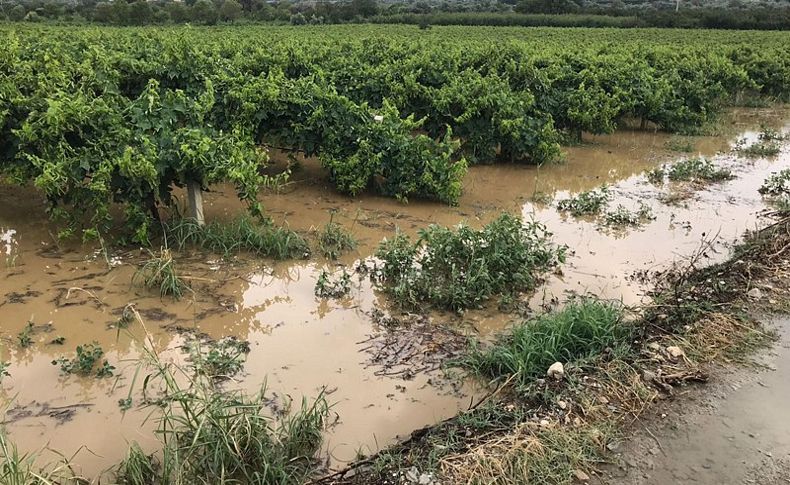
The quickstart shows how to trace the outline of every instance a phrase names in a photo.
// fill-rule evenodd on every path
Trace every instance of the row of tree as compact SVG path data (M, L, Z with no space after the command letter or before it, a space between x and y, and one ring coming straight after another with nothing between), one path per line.
M113 25L136 25L186 23L207 25L236 22L275 22L299 24L363 22L419 24L423 26L434 24L498 25L603 26L630 27L642 26L659 27L753 29L790 29L790 6L757 3L745 5L739 0L730 0L726 7L706 7L695 0L672 4L681 7L677 10L668 3L649 6L616 0L603 4L580 0L444 0L440 3L418 0L381 3L376 0L353 0L302 2L287 0L107 0L102 1L86 0L76 3L59 0L11 0L10 4L0 0L0 20L27 21L94 22ZM577 15L569 19L568 14Z

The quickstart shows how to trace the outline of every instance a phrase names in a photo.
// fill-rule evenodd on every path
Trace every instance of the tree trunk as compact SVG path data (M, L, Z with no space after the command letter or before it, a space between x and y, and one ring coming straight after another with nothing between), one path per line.
M189 216L197 221L198 225L202 226L205 224L203 208L202 189L200 184L194 181L189 181L187 184L189 211Z

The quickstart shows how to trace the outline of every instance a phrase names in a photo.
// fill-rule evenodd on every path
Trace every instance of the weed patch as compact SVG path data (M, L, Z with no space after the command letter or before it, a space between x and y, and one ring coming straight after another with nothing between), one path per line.
M545 376L548 368L557 361L565 364L592 359L605 351L625 353L630 342L631 331L623 322L623 309L617 304L590 299L571 302L561 310L543 315L516 325L488 348L474 346L469 355L460 361L460 365L468 369L474 374L487 380L500 381L513 380L517 387L526 388L537 378Z
M709 160L701 158L692 158L680 161L668 166L661 166L647 172L647 177L650 182L656 184L663 184L666 177L669 181L676 182L719 182L731 179L735 177L729 169L719 167Z
M336 223L331 219L318 234L318 247L322 255L328 259L335 260L341 255L356 248L357 242L350 233L343 228L340 224Z
M242 217L229 224L213 221L201 226L193 219L185 218L176 219L164 225L165 236L170 244L178 250L190 247L195 247L227 256L237 253L246 252L262 257L281 259L305 258L311 253L306 240L296 232L286 228L276 226L270 222L257 222L247 217Z
M608 187L604 186L599 189L583 192L572 198L559 201L557 205L558 210L564 212L570 212L573 216L577 216L599 214L608 203L611 197Z
M747 146L745 140L740 140L736 143L735 150L742 155L749 157L771 157L776 155L781 151L780 143L788 137L780 132L770 128L764 128L758 136L758 141Z
M316 296L322 298L340 298L345 296L351 291L351 275L344 268L337 278L333 278L331 274L325 270L322 270L318 277L314 291Z
M116 367L109 364L107 360L102 361L104 354L104 350L95 342L93 343L77 346L76 351L76 356L71 359L64 357L51 361L53 365L59 365L63 374L76 374L84 377L91 376L98 378L111 377Z
M459 311L480 306L494 296L531 290L537 284L539 275L564 261L565 248L552 245L549 233L544 226L536 222L525 223L517 216L504 214L480 230L474 230L463 224L454 229L433 225L421 231L416 242L399 232L391 239L383 240L375 255L384 262L381 276L383 287L400 305L415 307L425 302L439 308Z
M691 153L694 149L694 145L691 139L687 137L672 137L667 141L665 145L668 150L676 152Z
M207 377L215 381L227 380L239 373L243 368L246 357L250 350L249 342L232 337L227 337L217 340L212 340L205 342L195 338L186 343L183 348L188 353L190 364L196 373Z

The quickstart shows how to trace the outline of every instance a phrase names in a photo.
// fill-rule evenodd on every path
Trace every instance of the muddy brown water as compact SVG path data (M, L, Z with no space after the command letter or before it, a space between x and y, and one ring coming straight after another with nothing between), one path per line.
M315 396L324 388L337 420L328 432L323 454L333 467L385 446L419 428L447 418L468 407L480 392L477 384L449 382L439 371L418 372L410 379L382 372L365 349L365 342L384 331L370 315L375 308L390 311L385 298L366 280L356 278L349 298L322 301L313 294L319 271L337 266L321 259L275 263L241 257L231 262L200 254L179 255L182 272L198 279L195 294L174 302L132 287L130 281L141 251L105 254L82 246L57 246L40 197L31 191L0 185L0 361L10 362L9 376L2 380L2 398L8 403L3 426L24 452L48 447L70 457L85 476L96 477L121 459L132 440L153 451L156 447L150 410L136 407L122 414L117 402L128 395L141 350L142 331L133 324L128 335L109 327L126 304L132 302L141 311L158 350L168 359L182 361L182 337L173 326L199 331L215 338L231 335L250 341L251 349L242 376L227 385L255 391L265 384L269 393L283 399ZM785 144L781 155L767 159L742 159L731 151L737 138L755 139L761 126L790 130L790 108L734 110L723 119L721 136L693 137L694 153L681 155L666 148L671 136L662 133L622 131L610 136L586 137L583 145L567 148L567 162L539 168L514 165L475 166L468 171L460 204L455 207L416 201L405 204L377 196L350 198L336 194L316 164L306 160L280 193L260 196L270 216L306 233L327 223L331 213L359 239L359 247L339 262L348 266L371 255L379 241L399 228L411 234L431 223L483 225L505 209L547 224L557 242L572 249L561 274L552 275L527 301L534 311L565 301L570 294L590 293L636 305L644 299L645 287L633 278L634 272L661 268L698 248L703 238L718 234L718 251L709 252L711 259L726 256L726 245L748 229L756 227L766 206L756 190L769 173L790 166L790 152ZM611 209L621 204L634 209L640 201L650 206L657 218L638 230L603 231L596 220L568 218L549 205L530 202L537 191L558 199L608 183L615 194ZM649 185L642 174L645 170L699 153L733 169L736 179L696 190L681 205L665 205L658 200L675 188ZM73 356L75 345L98 341L120 377L101 380L61 375L51 361L61 356ZM508 326L515 317L492 307L463 314L432 314L431 321L490 336ZM234 217L241 209L230 188L218 187L206 196L208 218ZM29 320L35 323L32 346L22 349L16 339ZM48 344L56 337L66 337L64 346Z

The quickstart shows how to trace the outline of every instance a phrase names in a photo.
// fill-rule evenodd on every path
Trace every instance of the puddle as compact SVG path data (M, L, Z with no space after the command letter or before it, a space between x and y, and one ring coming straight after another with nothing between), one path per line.
M141 329L132 326L128 335L112 328L124 306L132 301L143 316L157 346L169 359L179 359L183 338L174 328L198 331L213 338L231 336L250 341L251 350L242 375L228 385L256 391L265 384L270 393L299 400L325 391L338 420L327 434L325 455L333 467L353 459L358 452L371 453L420 428L451 416L475 402L476 388L443 379L435 359L409 346L382 357L382 348L389 348L386 331L373 317L389 307L367 280L355 278L349 297L337 300L317 299L313 290L320 271L335 266L319 260L279 263L243 259L230 264L192 254L177 258L183 272L196 278L196 293L176 302L140 291L129 285L140 250L108 255L87 247L56 245L41 202L20 189L0 185L0 262L5 261L0 274L0 361L10 362L9 377L3 380L3 395L12 401L4 417L5 427L22 450L37 450L47 446L69 456L79 451L74 461L85 475L95 477L120 459L132 440L151 450L156 446L148 410L134 408L122 414L118 401L127 396L140 352ZM584 145L568 148L566 163L541 167L506 165L472 167L466 178L464 195L457 207L415 201L405 204L373 195L354 199L336 194L314 161L305 161L281 193L261 196L263 203L276 222L286 221L293 230L306 231L326 225L331 214L360 240L358 248L338 263L350 266L372 254L381 238L392 235L396 227L411 234L431 223L483 225L504 210L518 212L547 224L557 241L573 249L561 276L552 275L530 299L531 309L564 301L570 293L591 293L633 304L642 301L644 289L633 277L635 272L663 267L678 256L693 252L704 238L718 233L720 257L726 256L725 244L759 223L758 213L766 208L756 190L769 173L790 166L789 148L770 160L745 160L728 152L738 138L755 135L761 125L790 130L790 108L735 110L726 116L722 136L693 138L695 155L716 156L716 161L733 169L736 179L696 191L684 206L667 206L657 200L664 190L645 182L643 171L688 155L668 151L669 134L632 131L586 138ZM615 195L612 205L636 206L641 200L651 206L656 219L642 228L621 232L601 231L595 221L567 218L550 207L530 202L538 191L558 199L608 183ZM452 353L452 335L430 334L426 325L445 324L486 335L506 327L514 317L489 309L457 314L435 314L430 322L414 321L409 339ZM61 376L52 360L73 354L76 345L96 341L116 368L116 377L102 380ZM231 189L220 187L205 196L207 217L232 217L242 210ZM33 321L32 345L21 349L17 337ZM62 336L63 345L49 343Z

